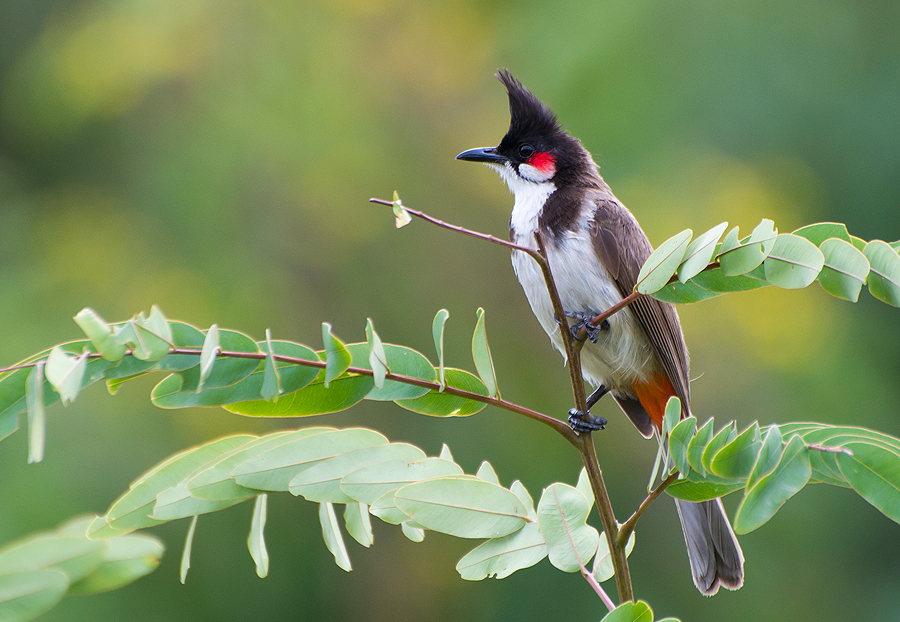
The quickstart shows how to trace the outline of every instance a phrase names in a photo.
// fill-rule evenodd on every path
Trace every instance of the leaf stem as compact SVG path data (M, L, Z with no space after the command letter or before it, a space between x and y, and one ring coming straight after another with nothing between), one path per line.
M617 546L624 548L636 525L639 518L655 499L671 484L677 480L679 474L676 472L671 474L658 486L650 492L637 509L628 520L619 527L617 539Z

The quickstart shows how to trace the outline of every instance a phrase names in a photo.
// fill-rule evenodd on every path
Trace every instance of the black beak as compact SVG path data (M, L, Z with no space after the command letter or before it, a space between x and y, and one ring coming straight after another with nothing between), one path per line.
M465 151L456 156L456 160L461 160L486 163L503 164L507 159L497 153L496 148L478 148Z

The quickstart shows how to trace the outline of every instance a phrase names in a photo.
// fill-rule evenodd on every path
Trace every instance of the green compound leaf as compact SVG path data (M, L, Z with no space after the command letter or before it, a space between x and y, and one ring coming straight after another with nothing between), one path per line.
M449 316L449 312L445 309L440 309L433 320L432 331L436 351L438 358L438 379L440 383L442 392L446 385L444 355L444 332L445 324Z
M422 450L415 446L403 443L388 443L390 444L365 447L324 460L298 473L289 483L289 490L293 495L302 496L308 500L316 502L355 503L354 499L345 494L341 489L341 480L350 473L374 464L400 460L410 463L424 460L427 456Z
M576 488L560 483L555 483L545 489L538 504L537 511L540 528L548 547L548 555L551 563L557 568L565 572L578 572L582 565L586 565L597 550L600 536L596 529L586 524L591 505L588 499Z
M319 504L319 516L322 533L326 546L333 556L338 567L348 572L352 571L352 566L349 557L334 509L333 504L325 502Z
M505 536L522 528L526 521L526 509L516 495L501 486L470 476L444 476L403 486L395 492L394 499L396 506L417 524L425 528L462 538L492 538Z
M736 229L732 230L723 242L720 248L718 259L723 273L726 277L731 277L745 274L757 268L766 258L771 250L777 234L772 221L764 218L748 238L733 246L737 233Z
M800 436L796 435L790 438L775 469L768 475L761 478L754 487L748 490L737 511L734 522L735 533L748 533L766 523L783 505L791 497L798 492L809 482L811 471L808 447Z
M880 240L873 240L866 245L864 253L871 266L871 271L868 277L868 287L872 296L886 303L896 307L900 307L900 255L888 244Z
M127 350L126 346L117 342L112 336L112 328L92 308L85 308L73 317L76 323L90 340L95 350L109 361L117 361L123 358Z
M799 289L807 287L816 280L824 265L824 255L814 244L805 238L789 234L777 235L774 245L765 261L765 275L768 282L783 289Z
M410 464L404 460L394 460L368 466L348 474L341 480L341 490L351 498L371 506L377 499L389 494L393 505L393 492L403 486L426 479L450 475L463 475L462 468L454 462L441 458L427 458Z
M601 622L653 622L653 613L649 606L643 600L636 603L632 602L627 602L619 606L602 618Z
M851 238L844 224L827 222L808 225L794 231L793 235L799 236L805 238L811 242L817 247L821 247L822 243L828 239L832 238L841 240L850 243Z
M267 507L267 494L261 494L256 499L251 524L251 528L247 540L248 549L255 563L257 575L261 578L267 577L269 566L269 558L264 537L264 530L266 521Z
M684 257L692 236L692 231L687 229L663 242L648 258L644 263L637 278L636 291L642 294L653 294L664 286L676 272Z
M468 416L481 411L487 404L460 396L452 395L445 391L433 390L418 398L397 400L397 405L417 413L433 416ZM485 384L476 376L467 371L450 368L445 368L445 377L447 386L483 396L489 397L489 391Z
M274 357L275 355L270 329L266 329L266 339L265 346L266 356L263 368L264 372L263 382L260 393L261 397L268 402L273 402L277 400L282 392L280 375L278 371L277 364Z
M900 523L900 448L883 446L869 442L857 442L844 444L844 448L851 451L852 455L840 453L835 455L841 472L856 492L893 521Z
M685 253L683 262L678 268L678 279L681 284L685 284L689 280L704 270L711 261L716 249L716 245L727 227L728 222L723 222L696 238L688 247Z
M57 569L44 569L0 576L0 620L13 622L33 620L52 608L63 598L70 584L65 573Z
M347 350L344 343L332 334L332 325L326 322L322 326L322 332L324 347L326 365L324 379L324 387L327 389L332 381L346 372L352 361L352 356Z
M491 577L501 579L510 575L515 571L533 566L547 556L547 547L538 524L532 521L518 531L503 537L490 539L469 552L457 563L456 568L462 578L468 580L480 580Z
M474 363L480 377L484 384L487 388L491 397L499 397L496 374L488 343L485 326L485 316L483 307L477 310L477 320L472 342L472 351Z
M389 444L387 438L375 431L363 428L348 428L337 430L326 429L304 436L293 437L284 443L279 443L266 451L236 466L231 473L238 485L265 491L288 491L291 480L299 473L323 461L363 448Z
M869 263L864 254L849 242L836 238L828 238L821 244L820 249L824 256L824 267L817 278L823 290L836 297L853 302L857 301L870 269Z
M375 331L371 318L368 318L366 328L367 341L369 349L369 354L368 359L370 368L373 372L373 376L375 387L379 389L383 388L386 375L389 371L383 345L381 339Z

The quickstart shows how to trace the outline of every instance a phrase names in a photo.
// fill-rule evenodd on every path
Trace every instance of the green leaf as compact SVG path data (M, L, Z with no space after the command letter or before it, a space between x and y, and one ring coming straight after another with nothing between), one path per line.
M96 351L109 361L117 361L123 358L127 350L126 346L115 341L112 336L112 329L92 308L85 308L73 317L76 323L90 340Z
M208 330L204 341L200 356L199 371L199 376L197 383L196 393L200 393L206 380L212 371L217 356L220 350L218 326L213 323Z
M816 280L824 265L824 255L815 244L804 238L789 234L777 235L773 248L765 260L765 275L768 282L783 289L799 289L807 287Z
M739 227L735 226L727 233L715 252L717 258L723 254L738 247L740 245L739 236Z
M601 622L653 622L653 613L649 606L643 600L636 603L632 602L627 602L619 606L602 618Z
M366 332L369 349L369 354L368 358L370 367L373 371L374 386L378 389L382 389L384 385L386 375L389 371L382 341L375 331L371 318L367 318Z
M592 506L594 501L594 496L590 480L585 467L582 467L579 473L579 476L575 487L588 499L590 505Z
M390 444L367 447L348 452L320 462L298 473L289 483L289 492L315 502L353 503L354 499L342 492L340 485L344 476L367 466L393 460L401 460L410 463L425 459L426 455L420 448L404 443L390 443Z
M754 423L715 454L710 462L710 472L720 477L727 478L744 478L749 475L756 462L762 443L758 424Z
M404 207L398 195L397 191L394 191L393 198L393 205L392 209L395 216L395 225L398 229L405 226L411 222L411 217Z
M590 561L591 557L597 550L600 536L596 529L585 523L591 506L587 498L575 488L561 483L554 483L545 489L538 504L537 512L540 528L547 544L550 562L557 568L566 572L576 572Z
M104 517L91 526L88 535L95 538L103 538L120 533L151 526L164 522L150 517L158 496L162 493L185 479L222 453L246 442L246 436L233 436L220 439L199 447L195 447L174 455L144 474L131 484L128 491L113 503Z
M900 240L897 241L889 243L889 247L890 245L896 252L900 253Z
M687 304L694 303L719 296L721 294L704 289L694 282L688 282L686 283L669 283L665 285L660 289L651 295L656 299L675 304Z
M220 501L238 499L248 499L259 493L258 489L250 488L237 484L232 475L233 470L239 465L277 446L286 444L301 438L334 429L330 428L319 427L315 428L305 428L293 431L280 431L252 440L241 446L235 448L233 452L226 452L217 459L211 460L207 465L190 476L184 484L192 497L205 500Z
M318 381L321 376L317 376L315 381L302 389L282 397L275 403L260 400L223 404L226 410L236 413L251 416L276 417L292 417L325 414L345 410L362 401L374 389L374 379L367 375L347 375L331 381L327 389L323 382Z
M856 236L851 235L850 240L854 247L861 251L864 251L867 244L867 241L860 238Z
M193 539L198 519L198 516L195 515L191 522L187 533L182 555L180 567L180 580L181 584L185 584L188 571L190 567L190 561Z
M350 428L339 430L325 430L306 436L297 437L276 446L236 466L231 474L239 485L266 491L288 491L291 480L300 472L320 462L361 448L388 444L388 440L382 435L372 430L361 428Z
M461 396L452 395L444 391L432 390L421 397L412 399L401 399L396 401L397 405L417 413L433 416L468 416L481 411L486 405L482 402L475 401ZM446 386L487 397L491 394L485 384L476 376L466 371L450 368L445 368Z
M533 566L547 556L547 548L543 536L537 523L531 522L512 534L498 538L489 539L468 553L457 563L456 569L464 580L480 580L491 577L501 579L510 575L515 571Z
M485 460L481 464L475 476L485 481L499 486L500 484L498 476L489 462Z
M6 575L0 575L0 620L12 622L24 622L33 620L52 608L61 600L69 586L68 577L61 571L54 568Z
M267 494L260 494L256 499L251 524L251 528L247 540L247 546L252 558L255 562L257 575L261 578L265 578L268 574L269 560L264 537L264 530L266 521L267 499Z
M261 404L261 409L277 407L273 404L260 399L266 379L266 364L253 360L223 357L218 359L211 375L213 380L207 379L201 393L195 392L199 371L197 367L169 375L157 384L151 393L151 401L159 408L181 408L197 406L222 406L247 402ZM274 361L278 369L279 383L283 395L294 393L314 381L319 376L320 368L291 363ZM320 363L320 359L315 352L304 346L291 342L273 340L271 345L274 355L291 357ZM221 386L228 378L235 381ZM240 366L233 366L234 361L242 362ZM268 348L268 344L263 342L264 347ZM227 334L227 330L220 333Z
M419 527L414 526L410 521L402 521L400 524L403 535L413 542L421 542L424 540L425 530Z
M672 460L682 477L686 477L690 471L690 467L687 457L688 442L694 434L696 427L696 418L692 416L679 422L671 432L668 440L669 454Z
M352 361L352 356L347 350L343 342L332 334L332 325L326 322L322 326L322 334L323 338L326 364L324 380L324 387L327 389L332 381L346 372L350 366Z
M113 332L112 337L115 342L130 347L132 351L132 355L139 360L152 362L160 360L168 354L173 340L168 323L164 321L160 324L160 314L155 315L152 322L141 313L136 317L118 326Z
M699 273L691 282L706 290L717 294L742 291L748 291L764 287L768 285L767 281L760 280L747 274L729 277L725 276L721 268L715 268Z
M837 238L829 238L821 244L820 249L824 256L824 266L818 277L819 282L822 288L831 295L853 302L857 301L861 289L867 278L870 268L869 263L864 254L850 243Z
M704 471L708 473L714 473L711 467L711 463L714 456L724 447L734 439L736 435L735 424L732 422L723 426L721 430L719 431L702 451L701 460Z
M783 438L778 426L773 425L769 428L764 437L755 462L748 477L747 486L747 490L753 488L759 480L772 472L777 466L784 449Z
M703 452L706 447L713 438L714 428L714 418L710 418L697 432L689 442L687 450L687 459L690 466L693 470L698 471L702 476L707 473L702 461Z
M688 247L685 253L683 262L678 268L678 279L682 285L704 270L711 261L718 241L727 227L727 222L723 222L696 238Z
M345 525L349 534L360 544L368 549L374 542L374 537L368 507L365 503L352 502L345 505L344 515Z
M487 388L489 396L499 398L496 375L486 334L484 312L483 308L477 309L477 320L472 342L472 353L476 369L481 379Z
M851 242L850 236L845 225L841 223L834 223L828 222L808 225L794 231L793 235L799 236L808 240L818 247L821 247L822 243L828 239L833 238L849 243Z
M407 376L432 383L436 381L436 375L435 370L431 363L424 355L417 351L407 347L390 344L383 344L382 349L385 358L386 366L393 375ZM376 387L367 395L365 399L384 401L392 401L400 399L417 398L428 393L429 389L397 381L387 380L381 388ZM347 344L348 351L352 354L354 367L371 369L369 358L370 349L367 343Z
M765 524L783 505L791 497L804 487L810 479L811 471L808 448L800 436L795 435L790 438L776 468L769 474L760 479L754 487L748 490L737 511L734 522L735 533L747 533Z
M69 592L73 594L95 594L121 588L150 573L159 566L164 550L162 543L152 536L141 534L128 534L118 536L105 540L106 548L104 560L96 570L80 581L70 586Z
M684 257L692 236L692 231L687 229L666 240L652 253L644 263L637 278L636 291L643 294L653 294L664 286L676 272Z
M519 498L526 510L526 514L529 520L536 522L537 520L537 516L533 500L529 492L519 480L515 480L509 489ZM590 499L593 499L592 494Z
M42 461L44 455L46 435L46 419L44 399L44 362L38 362L32 369L28 375L26 390L26 396L28 427L28 464Z
M104 542L91 541L83 535L66 535L55 532L42 532L6 545L0 551L0 575L13 574L44 569L54 568L63 572L71 583L77 582L97 569L103 561L107 546Z
M888 244L880 240L873 240L866 245L864 253L871 266L871 271L868 277L868 287L872 296L886 303L896 307L900 307L900 255Z
M48 382L59 392L61 400L64 406L75 399L82 388L82 384L87 364L87 353L75 357L69 356L58 346L52 349L47 359L44 370L44 374Z
M613 577L615 573L611 558L608 541L602 532L594 559L594 564L592 569L592 573L597 581L601 583L608 580ZM635 532L633 529L626 543L625 550L626 557L630 556L635 544Z
M718 258L723 274L728 277L743 275L753 270L763 262L771 250L777 233L771 220L763 219L759 225L755 228L749 237L733 247L726 249L726 241L730 242L731 232L722 244Z
M701 502L718 498L745 487L743 480L727 480L710 475L706 475L703 481L697 481L701 477L696 471L692 471L687 479L680 480L667 487L665 492L674 498L692 502Z
M394 460L368 466L348 474L341 481L341 490L350 497L370 506L378 499L388 493L392 493L403 486L426 479L448 475L462 475L463 471L458 465L451 461L440 458L428 458L410 464L404 460Z
M841 472L856 492L893 521L900 523L900 450L887 448L868 442L847 443L844 447L852 452L852 455L837 454L836 459Z
M445 309L440 309L433 320L432 331L436 351L438 358L438 377L441 387L442 392L446 385L445 374L444 351L444 332L445 324L449 316L449 312Z
M271 333L270 329L266 329L266 356L264 366L264 376L260 394L263 399L268 402L276 402L282 392L280 378L276 362L274 358L275 354L271 337Z
M322 533L326 546L333 556L338 567L348 572L352 571L352 567L333 507L331 503L326 502L319 505L319 516Z
M445 476L409 484L398 489L394 496L396 506L420 526L431 530L465 538L491 538L505 536L522 528L526 520L526 510L516 495L501 486L469 476Z

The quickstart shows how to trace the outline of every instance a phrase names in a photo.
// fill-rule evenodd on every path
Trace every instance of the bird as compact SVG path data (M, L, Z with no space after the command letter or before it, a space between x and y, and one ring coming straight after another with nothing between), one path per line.
M581 350L582 376L594 389L587 401L587 411L569 410L569 423L579 434L602 429L607 421L589 412L602 396L609 394L645 439L660 435L666 403L671 396L680 398L683 418L690 416L689 358L676 307L645 295L594 327L589 321L633 292L642 265L654 250L633 214L618 200L602 177L592 157L579 140L563 130L555 114L505 68L495 74L508 92L510 116L509 130L496 147L470 149L459 154L456 159L482 163L497 171L514 196L509 235L511 243L537 250L536 231L541 234L548 261L565 315L576 320L574 326L561 326L554 313L543 274L535 259L522 251L512 250L512 265L533 312L555 347L566 357L561 331L585 328L590 341ZM719 498L696 503L675 499L685 539L694 584L702 594L712 596L722 587L732 590L742 587L744 556Z

